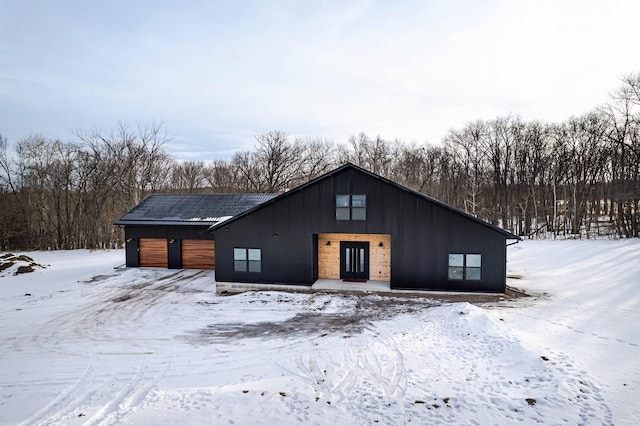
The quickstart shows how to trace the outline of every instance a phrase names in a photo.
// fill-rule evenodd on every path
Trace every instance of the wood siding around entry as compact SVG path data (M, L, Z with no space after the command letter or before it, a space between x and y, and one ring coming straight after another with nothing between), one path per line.
M151 267L168 268L168 259L167 240L165 239L151 238L139 238L139 263L140 267Z
M182 247L182 267L186 269L215 269L215 255L214 240L193 240L187 239L181 241Z
M318 234L318 278L325 279L340 279L340 241L369 242L370 251L369 266L369 279L379 281L391 281L391 240L390 235L384 234ZM330 245L326 244L330 241Z

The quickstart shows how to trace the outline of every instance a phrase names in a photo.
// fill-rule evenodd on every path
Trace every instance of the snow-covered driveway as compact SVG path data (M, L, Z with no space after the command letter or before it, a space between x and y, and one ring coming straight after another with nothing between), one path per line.
M124 258L123 252L85 252L31 253L37 262L51 265L28 275L0 277L0 424L294 424L304 422L314 424L504 424L518 422L552 424L633 424L640 415L636 404L640 382L640 336L639 241L597 242L525 242L509 249L509 270L525 276L512 284L546 296L492 304L446 303L426 299L322 294L250 293L226 297L215 296L213 272L148 269L114 269ZM618 261L629 265L618 269Z

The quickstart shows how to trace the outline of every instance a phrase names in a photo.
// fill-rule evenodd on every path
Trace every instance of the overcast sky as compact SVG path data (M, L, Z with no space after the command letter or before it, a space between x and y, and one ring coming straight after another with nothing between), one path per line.
M168 148L179 159L229 158L235 150L252 148L255 134L280 129L293 136L326 137L343 144L350 135L361 133L409 142L438 144L450 128L457 128L472 120L517 113L525 120L561 121L584 113L607 101L623 74L640 71L640 1L543 0L527 1L276 1L100 1L0 0L0 133L14 143L30 133L40 133L49 138L73 140L73 129L115 129L119 123L162 121L172 141Z

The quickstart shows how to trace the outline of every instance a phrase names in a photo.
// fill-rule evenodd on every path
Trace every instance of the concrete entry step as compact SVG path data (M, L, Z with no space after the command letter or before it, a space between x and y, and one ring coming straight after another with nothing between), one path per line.
M390 292L390 282L386 281L372 281L372 280L361 282L356 282L339 280L323 279L318 279L312 286L312 290L352 291L371 292Z
M382 281L346 282L341 280L319 279L312 286L306 285L277 284L259 283L216 282L216 293L221 294L234 294L249 291L285 291L309 293L321 291L370 292L390 293L390 283Z

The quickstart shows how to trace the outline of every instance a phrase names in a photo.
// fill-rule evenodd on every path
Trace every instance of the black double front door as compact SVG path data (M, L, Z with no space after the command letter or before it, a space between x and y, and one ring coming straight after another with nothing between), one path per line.
M369 280L369 242L356 242L340 241L340 279Z

